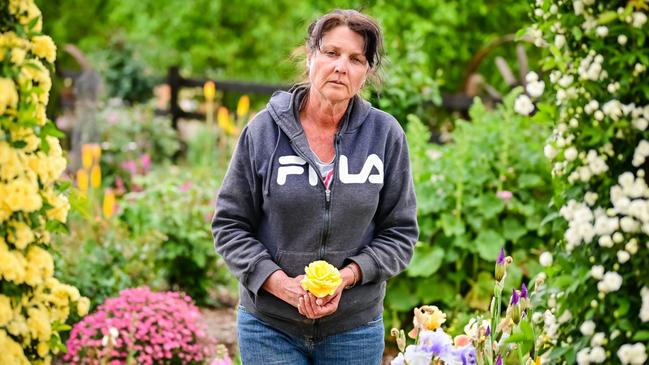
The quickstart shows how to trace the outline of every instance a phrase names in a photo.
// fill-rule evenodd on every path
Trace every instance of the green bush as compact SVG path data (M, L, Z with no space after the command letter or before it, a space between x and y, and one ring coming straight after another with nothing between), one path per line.
M223 261L215 252L209 227L214 208L214 194L217 188L218 177L213 170L188 170L174 166L154 171L150 175L136 177L135 182L143 191L127 193L123 198L122 209L118 217L128 228L132 236L137 237L153 230L165 236L156 255L156 266L172 290L182 290L192 297L199 305L219 305L218 290L225 288L233 289L234 280Z
M649 217L646 213L649 194L646 174L648 149L649 87L647 68L649 57L646 41L649 31L647 24L648 6L644 1L575 1L572 5L561 1L536 1L534 12L537 21L528 31L538 45L547 49L543 67L549 72L552 96L536 118L553 123L554 129L545 148L546 155L552 162L556 188L554 203L561 229L557 233L561 240L555 249L555 266L548 270L549 284L554 288L547 301L550 316L544 319L554 346L544 357L549 364L561 360L568 363L642 364L646 362L649 337L649 256L646 244L649 232Z
M547 203L551 196L549 165L543 157L542 150L546 127L513 112L513 103L520 90L515 89L496 110L487 110L478 98L470 110L471 121L457 121L457 128L452 135L454 143L438 147L429 143L430 133L415 116L411 116L407 131L418 203L418 217L421 233L412 262L405 273L390 281L386 302L387 307L396 312L403 312L422 304L441 302L444 308L454 308L458 312L474 309L487 309L492 291L491 283L493 264L501 247L505 246L515 259L508 278L508 287L518 287L523 276L529 278L539 270L536 258L530 253L543 247L549 236L549 230L540 223L548 213Z

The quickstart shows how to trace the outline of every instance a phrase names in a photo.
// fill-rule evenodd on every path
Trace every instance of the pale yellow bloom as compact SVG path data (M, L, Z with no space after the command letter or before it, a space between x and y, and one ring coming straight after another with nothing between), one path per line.
M46 341L50 338L52 333L49 316L46 311L38 308L33 307L28 309L27 325L29 329L32 338L37 339L41 341Z
M22 147L21 149L26 152L32 152L36 150L40 146L41 142L40 138L35 134L33 128L19 127L10 128L12 135L12 139L16 140L20 140L26 143L26 146Z
M38 125L41 126L45 125L47 121L46 109L45 106L47 104L47 100L43 103L39 103L36 105L35 114L35 118ZM50 95L47 93L43 94L46 95Z
M434 330L440 327L446 320L446 314L441 311L438 307L434 306L422 306L422 307L414 309L414 314L413 323L415 327L420 328L427 330Z
M219 107L217 114L217 121L218 127L225 131L228 134L233 134L237 131L234 123L230 117L228 110L224 107Z
M17 249L25 249L28 245L34 241L35 237L33 232L29 226L23 222L17 221L11 221L9 224L8 234L7 237L7 241L14 244Z
M241 96L238 102L237 109L237 116L240 118L244 117L249 111L250 107L250 100L248 96L246 95L242 95L244 96Z
M0 78L0 114L4 114L7 109L15 109L18 102L18 94L14 83L12 79L6 78Z
M38 343L37 348L37 352L39 356L44 357L48 355L49 353L49 346L47 342L44 342L42 341Z
M26 273L26 283L32 286L42 284L48 278L53 276L53 268L54 268L52 256L45 250L37 246L33 245L30 246L26 256L27 262L28 263ZM68 294L64 287L64 293L67 299ZM67 305L67 300L63 303Z
M11 51L11 59L10 57L11 62L17 65L21 65L24 61L26 55L26 51L24 49L20 48L13 48Z
M0 364L23 365L30 365L30 363L23 353L22 347L11 338L7 334L4 330L0 329L0 349L3 349L0 352Z
M89 311L90 303L89 299L85 297L81 297L77 303L77 312L79 316L83 316L87 315L88 311Z
M335 293L336 289L342 284L342 278L337 268L325 261L320 260L310 263L305 269L306 276L302 279L301 284L302 288L310 292L317 297L321 298Z
M5 280L20 284L24 282L25 275L26 259L20 252L9 249L9 248L0 236L0 262L3 262L0 266L0 277L4 278Z
M46 59L48 62L53 63L56 57L56 47L54 43L50 37L45 35L40 35L32 38L32 52L38 57Z
M12 319L13 315L12 307L10 298L4 295L0 294L0 327L3 327Z

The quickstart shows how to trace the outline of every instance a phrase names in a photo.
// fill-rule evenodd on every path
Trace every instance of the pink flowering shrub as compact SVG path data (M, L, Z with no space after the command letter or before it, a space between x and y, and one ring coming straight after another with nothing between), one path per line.
M205 324L201 320L201 314L190 297L182 293L172 292L153 292L147 287L123 290L118 298L109 298L92 313L74 326L67 344L68 352L63 359L70 364L178 364L204 364L213 356L214 342L207 337Z

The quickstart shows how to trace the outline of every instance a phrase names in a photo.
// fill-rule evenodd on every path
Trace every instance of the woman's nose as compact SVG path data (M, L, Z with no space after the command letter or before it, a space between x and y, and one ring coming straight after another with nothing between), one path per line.
M338 58L340 59L336 60L335 67L334 71L336 72L345 74L347 72L348 62L344 57L340 57Z

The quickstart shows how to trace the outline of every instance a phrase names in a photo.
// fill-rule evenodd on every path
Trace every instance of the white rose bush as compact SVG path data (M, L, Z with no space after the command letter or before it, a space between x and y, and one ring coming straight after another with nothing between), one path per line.
M539 103L534 118L554 122L555 127L543 151L553 165L552 173L556 184L554 203L558 213L554 216L560 240L552 256L543 256L542 261L549 275L548 316L538 319L552 330L545 333L549 344L542 358L542 363L613 364L644 364L648 361L649 325L649 190L647 182L649 147L649 80L647 73L649 54L647 17L649 5L646 1L537 0L532 2L534 23L527 32L536 45L549 51L542 64L550 82L546 85L547 104ZM530 111L530 107L521 102L521 112Z
M58 180L66 165L58 138L59 132L45 114L51 83L49 67L55 59L56 49L50 37L41 34L42 22L40 10L32 1L9 0L0 2L0 350L0 364L50 364L53 354L64 349L58 332L69 328L65 323L72 309L81 316L88 312L89 300L81 296L76 288L59 282L54 276L53 260L50 251L51 233L64 230L69 205L63 193L65 185Z

